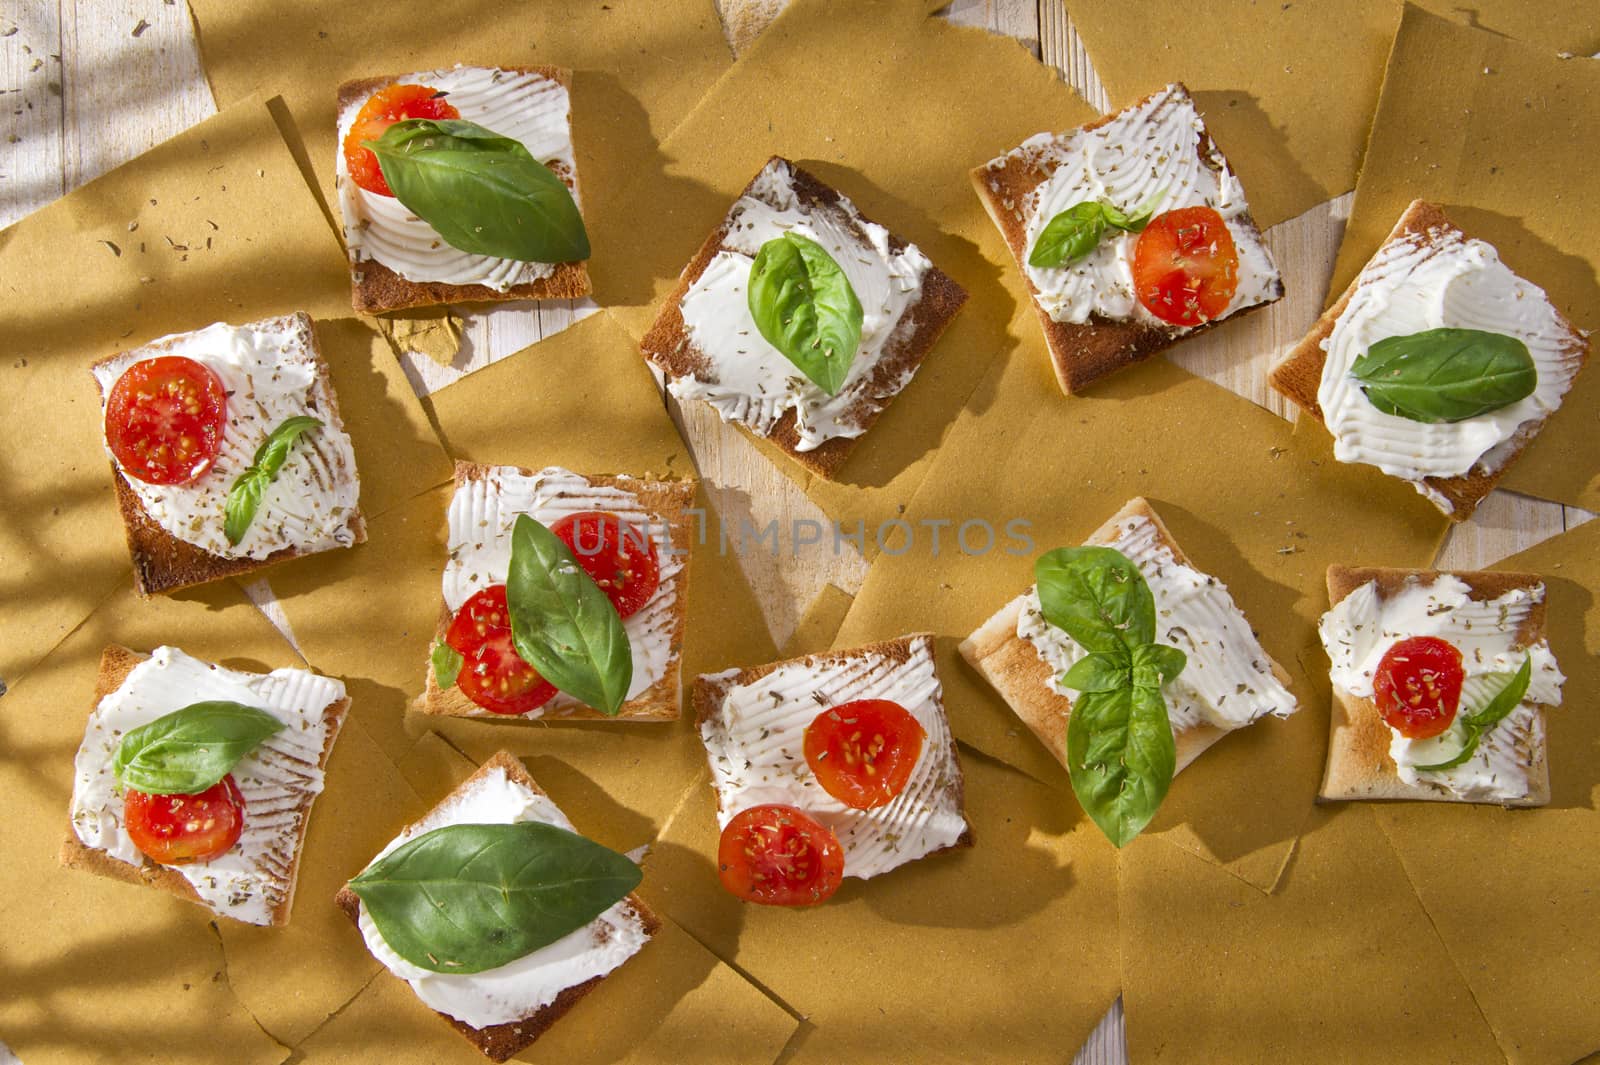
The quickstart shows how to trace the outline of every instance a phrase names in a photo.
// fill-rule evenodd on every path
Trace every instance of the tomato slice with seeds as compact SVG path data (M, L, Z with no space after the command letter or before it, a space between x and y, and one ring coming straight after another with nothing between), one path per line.
M133 363L114 383L106 403L104 430L108 446L123 472L149 484L170 485L192 482L209 468L220 450L227 419L227 393L219 376L203 363L181 356L162 356Z
M1135 291L1141 304L1157 318L1175 325L1193 327L1215 319L1225 312L1237 289L1239 262L1236 246L1224 219L1215 209L1203 205L1174 210L1156 216L1141 233L1135 245L1132 269Z
M1462 655L1452 644L1436 637L1422 636L1397 641L1383 654L1374 676L1374 701L1385 722L1408 739L1423 739L1439 735L1449 728L1457 713L1464 674Z
M580 565L606 594L622 619L630 617L643 607L659 585L659 565L654 542L646 532L611 513L588 511L564 516L550 525L550 531L569 547Z
M393 193L383 176L377 158L370 149L362 147L363 142L376 141L392 124L407 119L460 119L459 111L445 100L445 94L428 86L393 83L379 90L363 105L343 143L343 151L348 173L358 186L375 194L392 197Z
M466 601L454 616L445 636L445 642L464 657L455 683L475 704L496 714L509 715L523 714L538 708L555 696L557 689L517 653L512 638L505 584L483 588Z
M872 809L886 805L904 790L918 761L926 735L921 723L898 702L870 699L849 702L822 712L805 728L803 746L805 758L818 783L833 797L855 809Z
M765 905L804 906L820 903L833 895L843 879L844 851L834 833L797 808L782 803L753 806L737 813L721 833L718 855L720 881L729 892L745 900Z
M180 865L211 861L229 851L239 839L244 825L244 800L231 773L207 790L196 794L149 794L132 789L125 790L124 825L134 844L142 853L161 864Z

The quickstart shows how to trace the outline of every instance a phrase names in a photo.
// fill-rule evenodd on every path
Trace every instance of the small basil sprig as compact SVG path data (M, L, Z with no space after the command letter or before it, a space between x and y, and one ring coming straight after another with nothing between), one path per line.
M126 733L113 760L113 773L124 786L149 794L198 794L215 785L263 741L285 727L279 719L264 711L231 701L206 701L192 704Z
M789 232L762 245L752 264L747 289L749 311L762 336L827 394L834 395L844 383L861 341L863 310L845 272L821 245L805 237Z
M1084 809L1116 847L1122 847L1149 823L1166 795L1176 770L1176 744L1161 686L1180 674L1187 660L1181 649L1155 643L1155 607L1152 593L1136 566L1120 552L1103 546L1051 550L1036 562L1035 575L1044 618L1089 652L1064 673L1061 684L1078 692L1068 721L1067 760L1072 787Z
M1418 771L1437 772L1453 769L1467 762L1477 750L1482 736L1502 720L1522 701L1531 681L1531 657L1525 657L1521 667L1510 678L1505 686L1479 710L1464 716L1461 720L1464 742L1463 748L1455 757L1442 763L1415 766Z
M1523 341L1510 336L1471 329L1439 328L1413 334L1386 338L1377 342L1354 362L1350 371L1374 406L1383 412L1419 422L1452 423L1489 413L1520 401L1534 392L1538 379L1536 367Z
M448 689L454 685L464 662L463 655L441 640L434 645L431 654L431 660L435 675L437 686L441 689Z
M300 435L323 424L318 418L302 415L288 418L272 432L257 450L252 464L234 481L224 501L224 533L230 544L235 546L242 541L253 521L266 490L278 474L286 460L291 446Z
M627 633L613 604L573 556L567 545L532 517L520 514L513 525L511 554L506 587L513 642L516 652L554 686L609 716L617 715L632 682L632 655Z
M1068 265L1089 255L1098 245L1109 228L1136 233L1144 230L1153 216L1153 205L1147 205L1131 215L1104 201L1083 201L1055 215L1036 238L1028 260L1029 265L1038 268L1050 268Z
M406 961L433 972L470 974L505 965L580 929L628 894L641 881L640 869L626 857L563 828L535 821L507 825L465 824L448 826L418 836L380 859L350 881L350 889L359 896L385 943Z
M392 124L377 141L362 142L376 157L383 176L399 202L435 229L446 243L462 251L520 261L559 263L588 259L591 246L580 213L569 189L547 166L535 159L520 142L464 120L409 119Z

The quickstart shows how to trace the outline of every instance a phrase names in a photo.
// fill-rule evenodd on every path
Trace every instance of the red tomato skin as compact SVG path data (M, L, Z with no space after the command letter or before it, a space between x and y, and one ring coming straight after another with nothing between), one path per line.
M522 715L542 706L555 696L558 690L517 654L511 634L505 584L483 588L466 601L453 617L444 640L464 658L456 684L469 699L482 708L499 715Z
M113 384L106 402L104 425L105 439L122 472L145 483L165 485L191 483L209 469L221 447L227 420L227 391L218 375L202 363L185 357L168 355L142 360L129 366Z
M1177 326L1195 327L1223 315L1237 290L1239 262L1236 245L1221 215L1211 207L1200 205L1167 212L1154 217L1136 241L1132 266L1136 295L1146 310L1161 320Z
M363 142L377 140L392 124L405 119L460 119L460 114L438 90L425 86L393 83L377 91L363 105L343 143L343 151L348 173L358 186L377 195L393 197L393 193L383 176L377 159L370 149L362 147Z
M1424 739L1441 734L1450 727L1458 710L1464 671L1461 652L1445 640L1430 635L1399 640L1385 652L1374 675L1374 701L1385 723L1409 739Z
M843 879L844 851L833 833L798 808L782 804L766 804L739 811L723 831L718 845L719 877L726 891L756 904L793 907L815 905L834 895Z
M659 585L659 563L654 542L645 531L607 512L587 511L564 516L550 525L550 531L567 545L580 565L607 595L622 618L630 617L644 606Z
M820 713L804 731L804 756L819 785L838 801L857 809L874 809L888 804L907 786L927 736L921 724L899 702L873 699L849 702Z
M124 800L124 825L136 847L149 858L163 865L183 865L211 861L228 852L237 842L244 826L244 800L231 773L206 791L191 795L152 795L126 788Z

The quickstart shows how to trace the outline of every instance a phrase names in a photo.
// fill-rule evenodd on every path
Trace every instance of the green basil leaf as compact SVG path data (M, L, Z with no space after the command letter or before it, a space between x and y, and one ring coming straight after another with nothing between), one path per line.
M747 301L751 316L762 336L828 395L835 395L846 379L861 342L863 310L844 270L820 244L791 232L764 243L752 263L747 290Z
M1112 651L1091 653L1073 664L1061 678L1062 686L1082 692L1105 692L1128 686L1130 682L1131 659L1125 649L1118 648Z
M455 685L460 670L464 662L463 656L457 651L442 640L434 645L431 654L431 659L437 685L441 689L447 689Z
M1133 683L1158 687L1165 682L1176 678L1187 665L1187 654L1175 647L1153 643L1136 648L1132 656Z
M1073 704L1067 731L1067 761L1071 784L1084 810L1115 846L1120 847L1138 835L1154 816L1169 789L1176 767L1176 746L1165 702L1158 687L1130 684L1114 690L1081 693Z
M510 565L507 580L507 597L514 646L518 654L554 686L607 715L616 716L632 682L632 656L628 637L618 613L606 595L579 565L566 545L545 527L527 515L519 515L513 527Z
M1450 423L1482 415L1516 403L1534 392L1539 376L1525 343L1515 337L1471 329L1441 328L1380 340L1356 360L1350 371L1374 406L1385 413L1424 423Z
M252 465L237 477L224 500L224 533L230 544L235 545L242 541L254 519L266 490L279 473L295 440L304 433L323 424L318 418L303 415L289 418L272 431L256 452Z
M1086 201L1074 205L1055 215L1036 238L1028 259L1029 265L1038 268L1050 268L1068 265L1089 255L1100 242L1108 226L1108 221L1104 205L1093 201Z
M470 974L506 965L583 927L628 894L641 881L640 869L628 858L565 829L536 821L505 825L464 824L448 826L418 836L377 861L350 881L386 944L408 962L434 972Z
M1463 717L1464 741L1462 750L1450 760L1436 764L1415 766L1417 771L1438 772L1458 767L1470 759L1476 751L1482 736L1507 716L1523 699L1531 681L1531 655L1501 689L1482 708Z
M1090 652L1131 651L1154 640L1155 610L1152 593L1135 565L1115 549L1103 547L1078 547L1055 549L1038 558L1034 569L1044 618Z
M382 174L399 202L435 229L446 243L462 251L520 261L559 263L583 260L590 256L590 245L580 212L569 189L547 166L535 159L520 142L463 120L405 119L389 127L378 140L362 143L376 155Z
M1142 208L1130 215L1108 203L1102 203L1102 209L1107 225L1124 231L1136 233L1142 232L1153 218L1154 212L1153 203Z
M277 717L265 711L229 701L204 701L184 707L126 733L113 760L113 772L124 786L149 794L195 794L207 790L225 777L242 759L266 739L285 727Z

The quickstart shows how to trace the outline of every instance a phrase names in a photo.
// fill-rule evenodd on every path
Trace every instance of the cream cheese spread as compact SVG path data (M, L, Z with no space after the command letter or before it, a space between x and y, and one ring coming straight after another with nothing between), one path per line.
M796 806L836 834L844 853L844 876L869 878L956 843L968 829L962 810L962 780L942 702L942 690L935 671L931 640L922 636L912 640L907 660L899 663L880 653L834 653L782 665L756 681L732 686L700 727L719 800L719 823L722 828L739 812L753 806L774 803ZM827 793L811 774L803 752L804 729L824 710L864 698L896 701L915 717L926 733L922 751L904 790L886 805L868 811L848 807Z
M1391 475L1419 483L1424 477L1454 477L1480 468L1496 469L1508 454L1521 427L1544 418L1558 407L1581 363L1570 353L1573 335L1543 291L1506 268L1493 246L1452 229L1434 229L1425 234L1407 234L1384 244L1359 275L1349 301L1321 346L1327 352L1317 398L1340 461L1371 464ZM1475 329L1514 337L1525 343L1538 371L1537 387L1530 396L1498 410L1453 423L1422 423L1378 410L1350 372L1355 362L1377 341L1443 327ZM1420 484L1417 488L1448 513L1452 505L1440 494Z
M1149 587L1157 610L1156 640L1184 651L1188 661L1182 673L1162 686L1170 721L1175 733L1203 725L1233 731L1269 714L1285 718L1298 708L1294 697L1275 676L1270 659L1223 583L1178 561L1160 539L1158 527L1146 517L1134 515L1120 521L1116 538L1107 545L1124 554L1138 569ZM1052 673L1048 686L1056 693L1072 700L1076 693L1060 684L1062 675L1087 652L1068 635L1045 620L1036 587L1026 592L1017 625L1017 636L1031 644Z
M625 488L592 485L584 476L553 466L528 476L515 467L502 466L458 486L447 511L449 558L443 575L443 596L453 614L478 590L505 582L510 562L512 530L517 516L527 514L547 527L564 516L584 511L610 512L652 539L656 549L660 580L656 590L639 611L622 621L632 652L633 674L627 698L634 699L663 678L679 653L674 645L681 574L688 546L674 546L666 519L644 509L635 494ZM563 692L524 716L533 718L582 704Z
M1142 103L1117 114L1102 125L1062 135L1038 134L989 166L1002 166L1008 157L1022 156L1051 175L1017 205L1025 222L1026 251L1030 254L1040 234L1057 214L1085 201L1105 201L1130 214L1149 208L1158 214L1190 206L1210 206L1224 219L1238 254L1238 286L1222 317L1282 296L1280 274L1249 214L1244 191L1222 155L1206 138L1205 128L1191 98L1178 85L1169 85ZM1136 297L1131 266L1138 234L1109 230L1096 248L1085 258L1061 267L1035 267L1021 260L1039 306L1056 322L1084 324L1093 316L1117 320L1131 319L1165 329L1187 330L1153 316Z
M432 226L412 214L398 199L362 190L350 177L342 148L365 99L352 102L339 114L336 156L336 182L346 244L353 265L369 259L377 261L409 281L483 285L500 292L550 276L557 264L518 261L465 252L446 243ZM399 84L424 85L443 92L462 118L522 143L536 160L552 168L568 185L577 200L576 171L570 125L569 93L564 85L535 72L459 66L453 68L405 75L396 79Z
M915 376L915 366L888 382L876 381L881 360L916 331L911 311L918 302L930 261L914 244L896 248L888 230L861 218L853 204L842 196L832 205L802 203L796 193L792 168L786 161L773 159L730 210L720 250L684 295L680 307L689 340L704 362L690 374L673 378L667 385L675 396L706 400L723 417L766 437L790 410L795 414L800 451L813 450L829 439L859 437L876 414ZM748 308L747 287L751 266L762 245L790 231L808 238L824 247L846 274L863 310L861 345L837 394L830 397L762 336Z
M1335 690L1364 700L1374 698L1374 675L1385 652L1400 639L1431 635L1445 640L1462 652L1465 675L1456 722L1443 735L1423 740L1410 740L1391 728L1390 755L1404 784L1436 787L1468 801L1512 801L1526 797L1531 789L1530 771L1542 756L1545 735L1538 705L1559 705L1564 678L1545 639L1523 648L1516 635L1534 605L1543 600L1544 588L1514 589L1491 600L1472 600L1468 585L1453 575L1441 574L1429 584L1412 578L1398 594L1382 596L1375 581L1357 588L1323 615L1318 627L1331 662L1330 677ZM1446 771L1420 771L1415 767L1450 761L1463 747L1462 717L1487 703L1520 667L1524 657L1532 658L1531 681L1520 706L1481 737L1477 750L1463 765Z
M407 982L424 1004L475 1028L523 1020L552 1003L562 991L613 971L637 952L650 938L643 920L628 898L623 898L586 925L560 939L504 965L473 974L441 973L414 966L389 948L363 904L357 921L368 949L391 973ZM431 831L453 825L540 822L573 831L572 824L552 801L507 776L498 766L449 797L417 823L393 840L373 859L374 863L411 839Z
M270 713L286 726L240 760L232 773L244 801L244 830L232 849L212 861L166 867L186 878L204 902L219 915L266 926L292 886L291 876L311 798L322 791L324 779L320 764L327 737L326 707L346 697L342 682L299 669L279 669L265 675L241 673L203 662L171 646L155 648L91 713L84 739L76 755L71 820L75 834L83 844L136 867L147 861L134 844L123 823L123 790L113 772L113 761L126 732L199 701L230 700Z
M104 397L132 364L157 356L182 356L201 363L217 374L227 393L227 418L220 449L213 463L194 482L155 486L123 473L149 518L171 535L219 557L261 560L287 547L308 553L353 545L356 536L349 523L358 506L359 486L352 443L334 413L334 404L305 337L303 318L292 315L239 326L217 323L198 331L166 337L92 368ZM257 449L280 424L297 414L317 417L324 425L301 435L290 449L287 460L265 492L252 522L238 546L229 544L224 532L225 499L236 478L252 465Z

